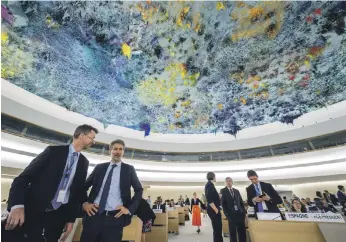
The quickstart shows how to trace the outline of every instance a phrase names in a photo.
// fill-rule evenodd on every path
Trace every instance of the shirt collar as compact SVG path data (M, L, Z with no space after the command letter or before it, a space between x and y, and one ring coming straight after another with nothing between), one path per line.
M110 161L110 165L108 166L112 166L114 164L118 165L116 166L120 168L122 163L122 161L121 161L117 163L112 163L114 162Z
M76 153L74 152L78 153L77 154L79 157L80 152L77 152L76 151L75 149L73 146L72 142L69 146L69 153L71 154Z

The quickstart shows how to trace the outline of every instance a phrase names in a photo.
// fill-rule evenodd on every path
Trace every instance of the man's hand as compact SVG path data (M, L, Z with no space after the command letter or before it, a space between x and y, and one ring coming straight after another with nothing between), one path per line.
M90 203L87 202L83 204L83 208L85 212L86 210L86 213L89 215L87 216L92 216L96 214L98 210L98 206L99 208L98 204Z
M25 219L24 208L25 207L20 207L22 208L18 208L11 210L11 211L7 219L6 225L5 228L7 230L11 230L15 229L19 224L20 228L23 224Z
M128 209L126 207L122 206L118 206L117 208L116 206L116 210L120 210L120 212L119 212L114 216L117 218L118 218L124 214L126 215L130 213Z
M269 197L266 193L265 196L264 195L262 199L266 201L269 201L271 199L270 196Z
M261 198L258 196L256 196L253 200L253 201L258 203L263 201L263 197Z
M219 210L218 209L214 209L214 211L217 215L219 212Z
M61 238L59 241L59 242L63 242L67 239L71 232L72 232L74 223L66 223L63 236Z

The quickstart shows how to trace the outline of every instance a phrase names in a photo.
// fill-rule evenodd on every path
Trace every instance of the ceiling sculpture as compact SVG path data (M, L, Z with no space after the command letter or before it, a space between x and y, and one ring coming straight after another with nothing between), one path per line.
M171 2L111 2L7 2L2 1L1 72L2 77L35 94L70 110L98 120L105 124L113 124L144 131L147 136L150 131L160 133L200 133L223 132L235 135L241 129L277 121L289 123L305 113L346 99L346 36L345 32L346 6L345 2L204 2L179 1Z

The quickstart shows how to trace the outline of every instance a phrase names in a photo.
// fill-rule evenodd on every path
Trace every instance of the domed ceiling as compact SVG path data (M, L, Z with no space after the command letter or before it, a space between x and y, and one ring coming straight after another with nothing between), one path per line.
M90 1L86 2L10 2L2 1L1 74L3 78L35 94L70 110L98 120L106 125L113 124L144 131L147 136L150 132L163 133L200 133L223 132L235 135L241 129L277 121L288 123L307 112L339 102L346 99L346 36L345 32L346 2L301 2L297 1L287 2L192 2L188 1L160 2L151 1L141 2Z

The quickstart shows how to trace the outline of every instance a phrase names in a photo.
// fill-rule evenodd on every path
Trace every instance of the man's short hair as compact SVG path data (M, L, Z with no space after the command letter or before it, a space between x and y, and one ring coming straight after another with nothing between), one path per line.
M342 190L344 186L340 185L337 186L339 190Z
M230 177L226 177L225 180L226 182L228 178L229 179L232 180L233 183L233 179Z
M125 142L123 140L119 139L116 140L112 141L109 147L109 150L112 150L114 145L117 144L121 144L125 150Z
M286 199L288 197L284 196L283 195L283 199Z
M206 178L207 176L207 180L209 181L214 180L215 176L215 173L213 172L208 172Z
M247 173L247 177L250 178L248 177L254 176L258 177L257 173L253 170L249 170Z
M85 135L89 134L92 130L97 134L98 134L98 130L90 125L85 124L78 126L76 129L74 133L73 138L77 139L80 135L84 134Z

